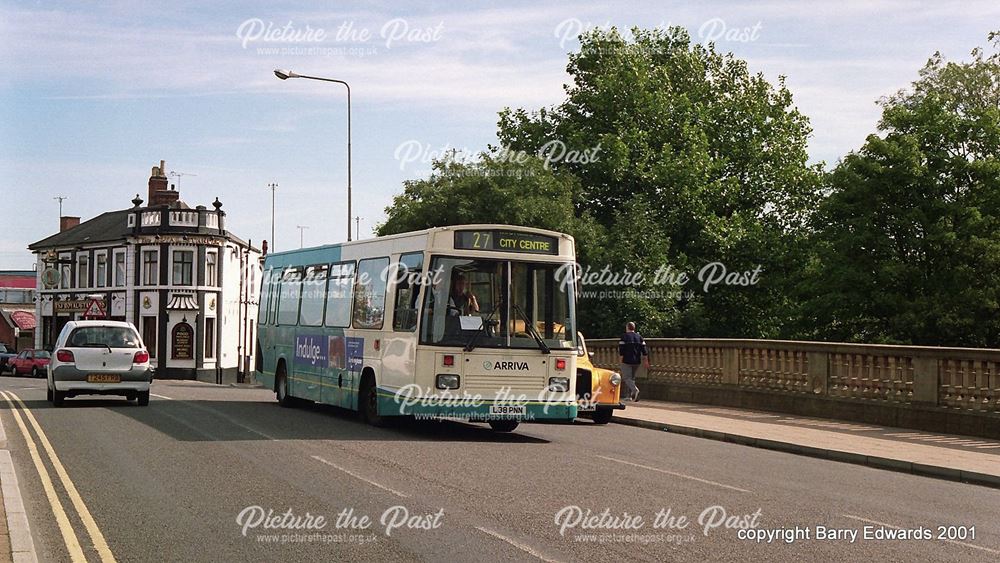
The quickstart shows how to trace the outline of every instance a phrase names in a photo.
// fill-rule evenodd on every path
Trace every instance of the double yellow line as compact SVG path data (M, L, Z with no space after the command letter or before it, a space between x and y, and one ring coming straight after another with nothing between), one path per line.
M54 513L58 526L73 563L85 563L87 559L70 522L62 502L59 498L49 471L44 464L37 445L21 416L22 412L34 430L72 504L84 525L102 562L113 563L115 559L105 539L43 430L31 412L17 395L11 391L0 391L0 395L5 399L25 440L33 462L41 480L45 493Z

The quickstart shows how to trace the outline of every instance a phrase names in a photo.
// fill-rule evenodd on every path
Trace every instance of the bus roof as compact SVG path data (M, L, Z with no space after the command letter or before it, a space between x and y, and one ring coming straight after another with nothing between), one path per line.
M369 239L342 242L270 253L265 258L267 259L301 255L307 253L346 248L379 242L422 236L434 233L458 230L481 229L506 229L523 232L545 235L573 240L572 236L564 233L532 227L502 224L464 224L429 228L421 230L382 236Z

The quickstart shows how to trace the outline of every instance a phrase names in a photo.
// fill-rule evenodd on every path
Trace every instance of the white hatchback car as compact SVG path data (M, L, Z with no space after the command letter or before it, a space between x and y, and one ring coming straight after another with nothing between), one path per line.
M140 406L148 405L153 372L149 362L149 354L134 326L129 322L96 320L92 321L70 321L63 328L57 339L48 369L48 400L58 407L64 399L84 394L123 395L129 400L137 399Z

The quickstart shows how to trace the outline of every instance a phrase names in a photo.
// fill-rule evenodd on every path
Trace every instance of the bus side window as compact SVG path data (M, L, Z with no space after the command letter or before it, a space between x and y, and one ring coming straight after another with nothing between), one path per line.
M391 273L388 271L389 257L360 260L354 297L354 304L353 327L359 329L370 329L381 330L383 325L385 309L385 303L387 279Z
M418 305L417 301L420 289L420 281L422 274L423 254L418 252L400 256L394 278L396 286L393 315L393 331L412 332L416 330L418 315Z
M280 286L277 316L277 324L282 325L296 325L298 321L299 309L299 303L302 285L302 270L289 268L285 272L282 278Z
M326 298L325 320L324 324L329 327L336 327L345 328L350 326L353 296L355 264L351 262L333 264L330 269Z
M271 270L266 270L262 278L262 283L259 300L258 320L258 324L263 325L268 324L268 315L270 308Z
M308 267L303 284L299 317L299 326L322 326L324 318L324 304L326 300L327 282L327 265Z

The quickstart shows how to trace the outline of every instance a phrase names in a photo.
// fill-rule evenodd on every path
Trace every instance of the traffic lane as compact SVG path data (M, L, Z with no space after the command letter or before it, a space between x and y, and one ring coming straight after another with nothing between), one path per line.
M277 441L273 452L264 442L257 442L253 455L241 443L209 440L187 441L172 440L156 428L199 434L186 423L161 414L147 417L144 424L121 414L121 410L154 411L114 401L79 401L65 409L44 408L44 390L36 390L36 396L22 396L44 429L119 560L231 560L251 558L313 560L332 557L353 560L369 558L406 561L419 560L423 557L392 539L382 539L372 544L332 543L327 544L307 543L266 544L241 536L235 517L248 506L272 507L279 513L292 506L297 514L331 514L333 506L355 506L362 510L383 504L382 499L364 489L334 489L341 493L334 504L318 501L310 487L329 479L320 467L308 464L275 466L275 461L287 457ZM52 532L52 512L39 487L23 491L30 500L32 530L40 530L45 549L39 551L40 560L67 560L58 531ZM36 473L30 464L18 467L19 474ZM86 552L88 540L73 520Z
M173 413L189 420L204 417L217 441L252 440L255 431L265 441L264 434L285 436L282 440L320 453L361 475L368 475L400 489L413 485L430 504L448 504L448 515L466 513L465 520L484 522L493 527L475 526L523 544L533 542L548 552L599 556L613 553L624 558L669 557L674 551L633 545L611 546L567 545L568 539L553 533L552 517L567 501L582 505L590 497L598 511L603 501L609 508L627 508L639 495L626 493L607 499L598 494L608 485L606 475L596 481L581 477L574 482L582 487L567 492L562 477L553 484L545 475L563 476L560 468L550 472L552 463L531 467L533 456L510 451L548 442L547 448L570 448L569 456L594 448L594 437L611 432L609 444L628 443L647 449L641 438L616 436L622 432L640 432L642 437L661 439L665 436L655 432L611 426L583 428L543 425L527 425L515 435L496 435L481 425L447 424L434 423L389 430L373 429L343 417L333 409L314 407L298 410L280 409L270 402L263 405L239 399L259 399L260 392L190 386L196 396L216 400L194 401ZM650 480L645 476L633 479L640 487L652 485L652 490L640 495L646 500L628 511L639 515L657 507L648 503L648 499L662 500L664 485L672 485L682 493L671 495L671 502L691 491L689 483L670 483L680 479ZM712 537L680 550L685 559L693 556L719 558L746 556L746 551L727 549ZM206 441L203 435L186 426L175 427L161 420L147 422L183 441ZM600 449L597 454L627 461L635 447L627 451ZM560 501L546 508L536 501L547 493ZM587 459L572 461L570 470L587 467ZM672 504L676 513L689 512L682 502ZM321 486L330 484L329 474L316 477ZM449 460L444 468L433 463L438 458ZM671 436L699 444L707 442L685 437ZM470 452L467 456L455 456L455 448ZM453 465L470 459L475 461L457 469ZM693 501L705 501L705 494L695 494ZM415 468L407 459L421 460ZM772 549L762 551L762 555L775 555ZM384 452L378 451L382 445L393 447ZM478 544L484 540L473 535L472 541ZM582 496L579 490L598 491ZM412 455L399 455L412 447ZM832 552L833 556L843 553L837 547ZM642 473L642 467L625 466ZM565 453L548 451L543 456ZM699 502L688 503L695 511ZM484 467L490 468L489 474L481 474ZM148 410L136 408L135 415ZM652 464L658 459L640 461ZM311 452L303 451L303 459ZM262 392L270 400L270 393Z
M437 488L436 499L453 493L456 505L473 498L471 510L480 505L478 491L488 487L492 506L518 506L517 514L534 514L539 518L509 520L510 526L528 537L553 528L553 515L567 506L587 506L597 512L606 507L622 512L650 515L661 507L694 516L712 504L705 504L706 498L717 498L717 488L735 503L725 507L731 512L745 515L762 508L761 526L775 527L822 524L834 528L859 527L858 517L901 526L965 523L978 524L981 541L998 537L985 497L996 499L996 490L906 475L616 425L602 427L583 422L576 425L524 425L513 436L495 435L483 426L448 423L428 423L405 426L391 431L362 427L363 439L336 442L353 457L367 459L373 472L404 487L407 476L418 486ZM279 407L254 411L271 433L294 432L300 420L310 420L305 426L358 425L332 408L314 406L300 409L290 418ZM941 550L943 556L962 559L961 550L973 556L983 554L967 547L936 542L929 546L913 542L904 547L918 555ZM561 481L552 485L552 475L581 474L581 467L598 478L571 478L579 488L568 492ZM239 400L199 403L230 411L226 416L239 416ZM850 547L857 552L885 553L892 545L868 543ZM843 544L828 542L808 549L838 553ZM737 541L723 551L740 557L747 544ZM546 536L554 549L565 545L567 538L550 533ZM505 523L510 510L485 512L493 520ZM539 440L549 443L540 457L534 449ZM633 482L635 490L627 489L633 485L614 486L622 480ZM570 460L565 467L552 467L560 459ZM460 446L463 456L454 456L453 447ZM601 498L602 490L621 492ZM858 488L859 477L872 486ZM557 501L546 505L541 501L549 496ZM405 463L407 459L422 460L417 465ZM527 491L524 485L542 485ZM750 491L749 498L735 488ZM898 490L909 491L901 500ZM580 495L581 489L598 493ZM719 556L717 544L710 550Z
M70 434L69 429L58 426L68 418L81 438L70 444L52 439L67 466L81 466L85 469L72 470L77 481L98 484L92 487L77 485L86 497L133 499L132 506L159 505L171 510L171 504L196 507L199 500L219 495L225 499L227 482L213 482L216 473L204 474L204 467L237 468L267 463L253 474L270 473L273 479L290 483L260 485L235 470L226 474L243 483L236 496L248 490L277 490L279 495L261 500L261 495L250 495L262 506L284 507L318 506L284 492L302 487L324 501L311 513L331 516L346 506L377 517L390 505L381 491L374 490L376 500L345 498L341 492L348 489L368 493L366 485L327 469L318 473L318 456L291 455L286 448L296 441L275 440L220 412L168 400L142 409L114 399L69 401L66 408L51 409L40 399L25 397L50 434ZM367 548L360 553L342 553L340 557L406 560L408 555L435 560L450 559L457 544L468 557L507 560L535 559L522 547L498 542L488 527L478 528L452 518L440 533L395 531L392 539L380 538L375 548L386 542L405 544L400 553L384 553ZM178 538L198 538L200 532L208 533L209 539L226 538L203 520L181 518L182 527L172 519L163 521L141 510L124 511L117 506L121 500L108 507L97 501L91 509L97 519L115 522L106 533L115 552L138 553L135 549L165 549ZM251 504L212 503L209 522L232 522L236 514ZM146 475L157 486L135 488L134 482L114 483L107 489L108 476L129 478L136 474ZM331 556L329 548L300 550L287 556L317 559ZM414 512L440 510L432 499L425 503L407 499L401 502ZM185 470L188 474L184 483L171 483L175 473L157 473L167 465ZM180 445L184 458L156 441L157 433ZM143 530L136 539L127 536L136 530L127 526L135 522L149 522L152 533ZM220 558L247 551L237 540L230 549L219 551ZM246 465L227 459L217 459L219 450L232 450ZM359 424L348 425L368 440L372 428ZM184 556L207 555L203 547L189 553L174 546L171 552L181 551ZM184 496L184 486L200 487L191 499ZM142 424L137 430L122 423L120 416ZM137 455L131 440L146 445ZM327 457L337 460L337 452L323 451ZM72 460L80 451L90 457ZM188 442L200 447L188 452ZM259 406L245 403L254 412ZM114 436L107 429L121 429ZM325 431L329 424L317 426ZM126 526L119 532L118 523Z
M29 453L26 442L10 411L7 401L0 399L0 421L3 425L7 440L7 448L10 452L18 480L19 487L27 516L38 561L69 561L69 554L65 546L51 507L44 492L42 481ZM40 389L44 390L44 380L40 381L3 377L0 381L0 390L11 390L22 396ZM82 523L74 511L68 511L67 515L75 530L83 530ZM45 464L52 475L52 466L46 461Z

